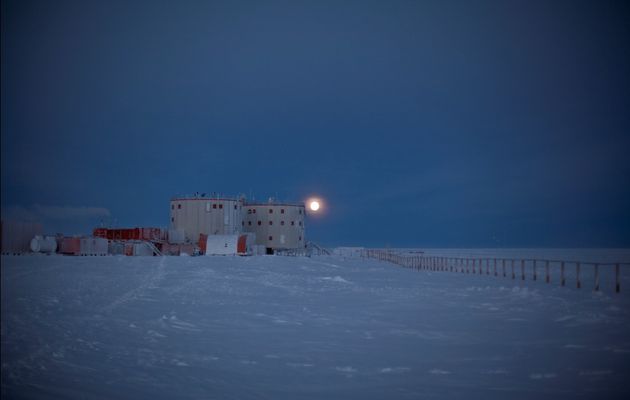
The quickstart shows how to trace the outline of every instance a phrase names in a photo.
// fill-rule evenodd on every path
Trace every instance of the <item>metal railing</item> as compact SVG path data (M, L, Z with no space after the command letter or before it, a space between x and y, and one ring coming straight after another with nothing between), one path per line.
M561 286L566 286L569 278L574 281L575 287L579 289L583 287L585 272L582 267L592 267L593 291L599 291L601 284L601 273L600 268L614 268L614 291L619 294L621 290L621 265L630 266L630 263L618 262L590 262L544 259L530 258L469 257L461 257L403 254L389 250L373 249L363 249L360 254L362 258L370 258L388 262L418 271L441 271L467 274L488 275L524 281L529 278L534 281L542 279L548 284L554 282L554 276ZM575 271L574 275L571 271Z
M314 242L310 241L306 242L306 247L302 248L294 249L282 249L276 251L276 255L289 256L301 256L310 257L314 255L316 256L331 255L330 250L321 246Z

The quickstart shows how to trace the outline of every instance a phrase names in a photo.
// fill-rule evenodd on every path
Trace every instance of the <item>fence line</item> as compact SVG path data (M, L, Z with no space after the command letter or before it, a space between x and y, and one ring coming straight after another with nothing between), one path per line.
M490 268L492 259L492 275L499 278L498 265L500 261L502 277L508 278L506 271L506 263L509 262L512 280L517 280L516 265L520 264L520 281L527 281L527 264L531 265L531 280L538 281L538 265L544 265L544 279L547 284L552 283L552 265L556 264L560 265L560 275L559 282L562 287L567 285L566 266L575 265L575 285L579 290L582 286L582 266L593 266L593 291L600 291L600 267L614 267L614 291L620 294L621 288L620 265L630 266L630 263L611 263L589 262L528 258L465 257L430 256L426 255L406 255L387 250L375 249L363 249L359 255L363 258L371 258L419 271L442 271L467 274L491 275Z

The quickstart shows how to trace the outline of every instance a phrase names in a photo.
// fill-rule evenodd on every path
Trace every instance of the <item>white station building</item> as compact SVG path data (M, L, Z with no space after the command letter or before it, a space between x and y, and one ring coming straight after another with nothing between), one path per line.
M170 201L170 229L184 235L185 241L197 244L200 234L211 235L232 235L242 233L242 223L243 199L239 198L215 198L196 196L175 198Z
M272 254L276 250L304 248L306 243L305 236L305 208L304 204L299 204L267 202L269 203L245 203L244 208L243 230L246 232L251 232L255 234L255 243L260 246L265 246L267 254Z
M235 198L212 196L197 195L172 198L170 202L170 227L169 236L177 236L190 243L198 243L201 235L237 235L243 233L253 233L255 237L254 244L263 248L267 254L272 254L277 250L305 248L306 244L305 233L305 205L301 203L282 203L271 201L264 203L248 203L243 197Z

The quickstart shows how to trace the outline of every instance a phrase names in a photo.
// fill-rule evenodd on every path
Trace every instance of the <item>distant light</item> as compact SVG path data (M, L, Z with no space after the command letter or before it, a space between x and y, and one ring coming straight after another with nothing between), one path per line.
M320 208L320 204L319 202L314 200L315 201L311 201L309 205L310 210L315 211L319 210Z

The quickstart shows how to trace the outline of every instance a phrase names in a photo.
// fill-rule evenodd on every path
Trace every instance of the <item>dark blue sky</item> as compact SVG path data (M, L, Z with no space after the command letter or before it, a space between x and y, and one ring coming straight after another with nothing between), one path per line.
M194 191L253 194L259 199L301 200L314 193L328 202L327 215L308 221L307 236L324 244L423 246L630 246L630 9L624 1L367 2L53 1L2 1L2 213L44 217L49 230L87 230L107 214L120 225L167 225L169 197Z

